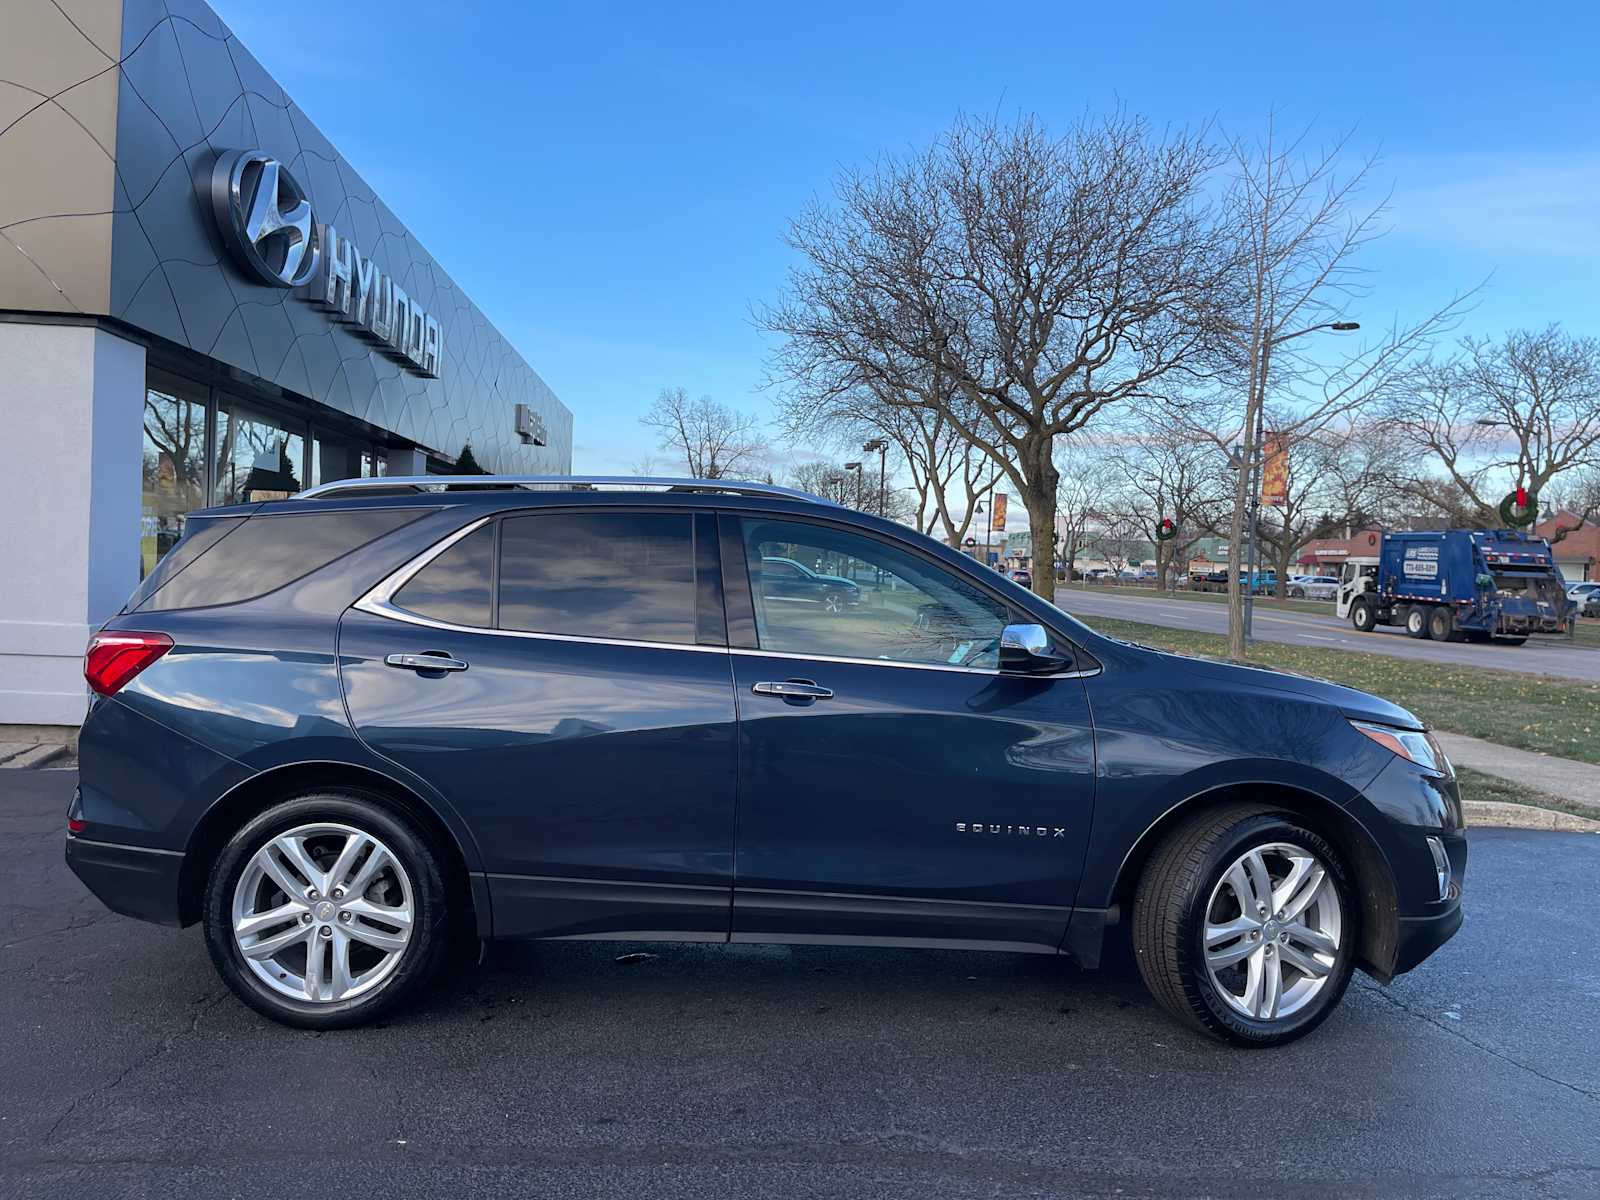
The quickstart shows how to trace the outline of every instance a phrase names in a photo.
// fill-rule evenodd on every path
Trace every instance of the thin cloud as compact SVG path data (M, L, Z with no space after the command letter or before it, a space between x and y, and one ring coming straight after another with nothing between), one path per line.
M1600 257L1600 152L1575 155L1517 158L1480 156L1391 162L1399 179L1390 208L1393 231L1399 235L1471 249L1503 260L1521 256Z

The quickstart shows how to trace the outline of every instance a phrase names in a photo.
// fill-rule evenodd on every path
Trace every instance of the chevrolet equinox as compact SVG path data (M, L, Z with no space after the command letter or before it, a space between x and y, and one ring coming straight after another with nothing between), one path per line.
M422 477L341 481L285 500L194 512L179 542L89 643L84 670L94 696L80 735L81 782L67 817L66 861L110 909L170 925L201 924L214 966L243 1002L285 1024L324 1029L369 1021L418 995L460 937L713 941L955 948L1066 955L1093 968L1115 926L1128 930L1141 976L1166 1010L1212 1036L1250 1047L1288 1042L1324 1020L1359 967L1383 982L1418 965L1458 929L1466 844L1455 773L1422 722L1391 702L1316 679L1161 652L1099 634L991 569L910 529L786 489L728 481Z

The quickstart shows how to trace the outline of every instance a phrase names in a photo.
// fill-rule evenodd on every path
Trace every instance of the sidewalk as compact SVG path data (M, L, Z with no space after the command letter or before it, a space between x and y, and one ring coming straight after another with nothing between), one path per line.
M1600 819L1600 766L1522 750L1462 735L1435 730L1434 736L1454 764L1483 772L1561 799L1592 814L1594 818Z
M66 756L68 749L67 745L30 742L0 742L0 768L31 768L41 766Z

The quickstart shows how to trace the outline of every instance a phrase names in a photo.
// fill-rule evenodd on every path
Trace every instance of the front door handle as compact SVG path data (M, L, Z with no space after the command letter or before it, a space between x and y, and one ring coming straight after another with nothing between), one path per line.
M467 670L469 664L465 661L457 659L440 650L421 653L395 653L387 655L384 661L388 666L425 672L446 672Z
M754 694L777 696L786 700L807 703L820 699L832 698L834 694L831 689L819 686L810 680L791 680L779 682L756 682L751 689Z

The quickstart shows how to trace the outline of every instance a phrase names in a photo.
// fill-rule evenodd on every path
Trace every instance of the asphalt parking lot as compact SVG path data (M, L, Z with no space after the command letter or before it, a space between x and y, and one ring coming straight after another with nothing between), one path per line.
M1091 975L1045 957L835 949L565 943L501 948L435 992L420 1010L380 1027L326 1036L277 1028L235 1002L212 973L198 930L160 930L106 913L64 868L60 842L72 771L0 772L0 1196L336 1195L725 1197L1332 1196L1571 1196L1600 1194L1600 837L1483 829L1474 835L1465 930L1432 961L1386 990L1360 975L1341 1009L1312 1037L1281 1051L1239 1052L1191 1036L1156 1010L1127 966ZM637 949L657 956L628 966L615 959Z

